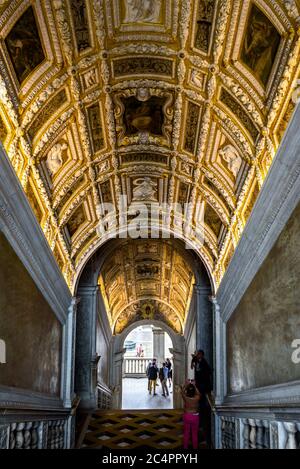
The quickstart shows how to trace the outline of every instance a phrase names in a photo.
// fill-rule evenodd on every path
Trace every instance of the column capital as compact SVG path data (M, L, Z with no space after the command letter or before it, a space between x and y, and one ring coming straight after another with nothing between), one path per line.
M71 303L68 309L68 314L70 315L71 313L71 315L76 312L78 303L80 302L80 298L76 297L72 297L71 302Z
M194 284L193 289L194 287L194 291L198 294L206 294L208 295L211 291L211 290L210 286L203 285L201 284Z
M213 305L215 311L220 312L220 307L217 299L216 296L210 296L209 299Z
M77 292L79 297L84 296L95 295L99 290L99 285L86 285L88 286L83 286L79 287L78 292Z

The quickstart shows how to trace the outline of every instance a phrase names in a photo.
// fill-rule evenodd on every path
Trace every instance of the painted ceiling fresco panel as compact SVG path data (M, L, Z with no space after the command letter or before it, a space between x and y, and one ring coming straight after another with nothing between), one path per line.
M67 227L70 235L72 237L84 222L85 222L86 218L85 212L83 207L81 204L81 206L76 209L76 210L71 216L67 223Z
M209 48L211 35L213 24L214 9L216 4L216 0L199 0L198 3L197 20L197 24L195 38L194 46L204 52L208 54Z
M196 104L189 101L187 108L187 113L186 130L184 144L184 150L188 151L188 152L193 154L195 151L195 147L197 140L198 123L200 114L200 106Z
M33 8L29 7L26 11L16 23L6 38L5 41L9 54L12 63L19 83L22 83L34 69L44 61L45 57L34 13Z
M280 42L281 36L275 27L259 8L253 4L250 13L245 35L241 56L243 61L254 73L257 78L265 85L267 84L276 56Z
M219 216L215 210L208 204L207 203L205 214L205 222L212 230L218 239L222 226L222 222Z
M149 0L146 2L142 2L139 0L123 0L120 2L122 9L122 22L127 24L146 23L160 23L162 20L162 15L163 7L165 0Z
M154 135L163 135L162 127L164 119L163 110L163 106L166 101L162 98L151 97L148 101L142 103L134 97L123 99L123 103L125 108L124 119L126 127L126 135L133 135L140 131L148 131Z
M104 139L102 125L102 121L101 117L100 108L98 104L89 107L87 113L88 111L88 116L91 134L93 145L93 149L95 153L96 153L101 150L104 146Z
M88 16L87 8L85 0L71 0L70 4L74 26L77 45L79 52L83 51L91 46L89 29Z

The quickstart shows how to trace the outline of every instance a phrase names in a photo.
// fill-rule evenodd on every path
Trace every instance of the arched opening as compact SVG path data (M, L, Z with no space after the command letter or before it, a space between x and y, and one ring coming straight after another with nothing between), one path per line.
M182 240L174 239L115 239L109 241L95 252L84 267L77 283L76 294L79 301L77 311L75 377L75 390L81 398L80 407L88 409L102 407L122 408L125 343L126 337L136 328L143 325L152 325L165 331L171 337L173 366L175 371L172 392L173 404L174 409L182 407L180 387L188 375L191 353L196 347L205 349L209 362L213 366L213 355L212 306L209 298L214 292L205 266L197 253L187 248Z
M174 376L173 349L173 343L171 338L164 328L163 324L159 327L151 323L149 324L139 325L129 332L124 341L123 347L125 349L122 372L122 409L173 409L173 386L172 377ZM147 370L149 372L149 367L154 359L156 360L157 372L156 384L155 388L150 391L150 381L147 375ZM165 367L164 376L162 372L163 363L167 363L168 358L169 373Z

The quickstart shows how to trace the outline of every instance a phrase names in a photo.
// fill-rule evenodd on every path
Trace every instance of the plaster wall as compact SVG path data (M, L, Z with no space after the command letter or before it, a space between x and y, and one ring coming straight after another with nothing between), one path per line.
M3 234L0 232L0 338L6 342L6 364L0 364L0 385L14 387L59 396L60 392L60 377L62 342L62 327L52 310Z

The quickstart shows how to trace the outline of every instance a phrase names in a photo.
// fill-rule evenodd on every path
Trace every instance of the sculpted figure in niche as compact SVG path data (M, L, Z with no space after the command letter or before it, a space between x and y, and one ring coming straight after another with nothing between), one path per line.
M63 152L67 150L68 146L65 142L61 142L56 144L55 144L49 152L47 156L47 166L49 170L51 176L54 176L62 166L64 162L63 156Z
M242 159L235 148L231 145L226 145L226 146L222 148L219 152L220 156L228 163L228 167L236 179L242 163Z
M161 10L162 0L125 0L125 5L126 11L124 21L126 23L143 22L158 23L160 15Z
M133 184L135 186L133 189L133 201L156 201L157 199L156 195L157 189L157 183L153 181L152 181L150 177L146 177L144 178L139 178L134 181Z

